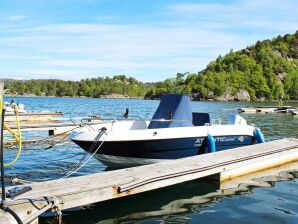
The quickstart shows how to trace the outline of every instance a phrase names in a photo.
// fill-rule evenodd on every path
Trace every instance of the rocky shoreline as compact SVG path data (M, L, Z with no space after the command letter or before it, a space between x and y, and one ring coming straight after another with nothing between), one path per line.
M278 102L278 100L265 100L264 98L255 100L256 101L252 101L247 91L240 91L234 96L228 93L226 93L219 97L206 99L200 99L195 93L190 96L191 100L194 101L206 101L225 102L237 102L235 101L244 102ZM18 94L6 94L3 96L8 97L37 97L56 98L54 97L61 98L93 98L95 97L79 96L44 96L46 95L39 96L32 94L16 95ZM127 95L117 94L111 94L107 95L103 95L97 98L102 99L136 99L155 100L159 100L158 98L154 99L143 97L131 97ZM283 102L298 102L298 101L292 100L283 100Z
M25 94L21 95L15 94L4 94L5 97L42 97L53 98L57 97L60 98L93 98L95 97L79 96L52 96L40 95L40 96L33 94ZM99 97L97 98L106 99L145 99L143 98L131 97L127 95L117 94L111 94L107 95L102 95Z

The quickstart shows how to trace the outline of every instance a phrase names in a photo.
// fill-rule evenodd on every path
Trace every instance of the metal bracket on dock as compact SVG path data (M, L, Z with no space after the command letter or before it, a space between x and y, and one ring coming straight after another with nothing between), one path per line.
M171 178L176 177L182 176L199 172L206 171L211 169L220 168L220 167L229 165L239 162L243 162L244 161L261 157L266 156L285 151L293 149L298 148L298 144L296 145L287 147L283 147L273 150L269 152L266 152L255 155L247 156L242 158L231 160L227 162L224 162L198 168L194 169L186 170L181 172L173 173L166 175L159 176L144 180L133 182L123 185L114 185L117 186L117 191L120 193L127 192L125 191L130 191L135 188L140 187L144 185L149 184L153 182L160 181ZM224 168L219 172L225 171L225 167ZM293 140L298 142L298 139L293 139Z
M35 220L41 215L53 207L54 204L50 203L49 204L36 212L28 217L23 221L24 224L28 224L34 221Z

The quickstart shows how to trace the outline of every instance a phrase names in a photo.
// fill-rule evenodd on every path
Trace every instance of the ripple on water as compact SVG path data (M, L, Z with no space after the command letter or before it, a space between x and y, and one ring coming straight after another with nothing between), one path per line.
M275 182L277 179L268 182L270 188L256 188L252 187L244 190L240 189L232 191L229 195L218 194L218 187L209 183L189 183L185 185L168 188L131 198L102 203L90 207L86 207L82 210L65 212L64 221L69 224L83 223L87 224L100 223L222 223L297 223L298 208L297 204L298 194L296 181ZM36 98L14 98L18 102L22 102L31 110L63 111L66 117L80 117L88 115L105 115L110 117L122 115L127 107L131 116L140 116L150 120L160 101L132 100L73 98ZM68 170L76 165L84 152L77 145L61 145L45 150L37 149L33 146L26 147L16 165L6 169L6 174L36 181L60 178L66 174ZM241 114L247 121L261 128L266 138L270 140L298 135L298 118L284 114ZM223 123L227 121L230 115L235 114L236 110L222 111L220 109L234 109L247 106L268 105L268 103L218 102L192 102L193 111L209 112L212 119L221 118ZM92 158L87 165L75 174L76 176L105 171L105 166ZM5 157L7 161L13 159L15 150L11 149L6 151ZM215 196L207 197L201 196L215 193ZM298 107L298 102L291 105Z

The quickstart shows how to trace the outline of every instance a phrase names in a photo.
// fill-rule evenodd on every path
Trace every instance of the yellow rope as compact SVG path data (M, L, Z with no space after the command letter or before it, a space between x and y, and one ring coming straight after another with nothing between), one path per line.
M3 103L2 96L0 96L0 113L2 119L2 115Z
M10 163L4 164L5 167L10 166L11 166L18 160L21 153L22 147L22 138L21 134L20 123L18 115L18 108L16 105L14 108L16 118L16 122L18 130L17 136L13 134L13 135L18 143L18 148L17 155L15 157ZM14 133L16 134L15 131Z
M14 159L10 162L6 164L4 164L5 167L10 166L11 166L18 160L21 153L22 147L22 138L21 134L20 123L18 115L18 107L16 106L15 105L14 110L16 118L16 122L18 131L18 133L15 132L11 129L10 129L8 125L4 123L4 128L10 133L11 133L16 142L15 144L18 144L18 149L17 154ZM2 97L0 97L0 114L2 118L3 101ZM13 146L14 144L10 145ZM11 140L13 139L8 139Z
M19 137L18 136L19 134L15 132L5 123L4 122L4 127L12 136L13 134L13 138L14 137L16 141L19 141Z

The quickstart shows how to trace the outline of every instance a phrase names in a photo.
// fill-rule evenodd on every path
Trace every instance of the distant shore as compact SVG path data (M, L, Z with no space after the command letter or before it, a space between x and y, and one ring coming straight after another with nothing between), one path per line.
M26 94L22 95L14 94L4 94L4 97L42 97L53 98L57 97L58 98L92 98L109 99L146 99L143 97L131 97L127 95L117 94L101 95L100 97L96 97L78 96L52 96L42 95Z
M32 94L16 95L18 94L5 94L4 97L11 97L9 98L18 97L25 97L23 98L31 97L35 97L58 98L87 98L109 99L135 99L154 100L160 100L158 99L153 99L142 97L132 97L125 95L119 94L115 94L103 95L99 97L95 97L79 96L50 96L42 95L40 96ZM248 102L246 103L255 102L270 102L277 103L280 101L276 100L263 100L249 101L229 100L208 99L204 99L198 100L190 99L193 101L214 102ZM292 100L284 100L281 102L293 103L297 103L298 101Z

